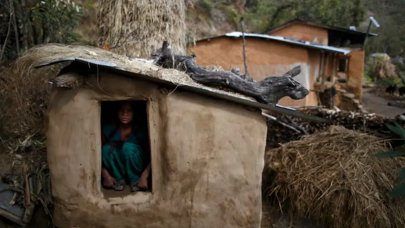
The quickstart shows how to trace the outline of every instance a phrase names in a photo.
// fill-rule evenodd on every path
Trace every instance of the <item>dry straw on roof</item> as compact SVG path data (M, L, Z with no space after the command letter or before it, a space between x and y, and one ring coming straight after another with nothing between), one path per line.
M387 194L392 188L400 167L405 165L404 159L380 159L372 155L376 152L387 149L385 142L367 134L360 133L337 126L332 126L327 131L307 136L298 141L293 141L273 150L267 151L266 168L276 171L275 178L270 186L266 189L268 195L281 205L283 209L300 216L307 217L329 227L399 227L405 223L405 209L399 202L391 202Z

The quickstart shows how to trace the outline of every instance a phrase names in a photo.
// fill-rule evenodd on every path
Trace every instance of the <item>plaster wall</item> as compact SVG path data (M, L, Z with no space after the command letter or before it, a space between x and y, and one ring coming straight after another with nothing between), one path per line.
M275 41L259 39L248 39L246 43L246 47L248 71L251 77L256 80L262 80L269 76L275 76L282 75L295 66L300 65L302 73L294 78L311 91L315 77L314 73L318 67L318 62L312 61L314 55L319 55L319 52L313 51L311 52L307 49L298 46L288 45ZM204 66L220 66L225 70L230 70L233 68L239 68L244 74L242 43L242 39L233 39L225 37L220 37L214 39L200 42L195 46L191 47L190 51L196 54L196 58L197 64ZM286 97L280 100L279 104L289 106L297 106L316 105L317 103L315 94L312 91L306 98L299 100L295 100Z
M336 72L337 66L335 62L336 60L335 55L332 53L326 53L325 55L326 61L325 59L326 64L325 71L326 79L330 81L332 75L336 75Z
M49 110L48 149L48 158L52 183L52 190L55 201L54 221L57 227L64 227L260 227L261 213L261 175L264 163L264 153L266 137L266 122L258 110L253 110L237 104L180 91L169 91L149 82L111 75L106 75L102 71L98 78L88 79L86 88L71 90L55 89L52 94ZM101 165L100 100L144 99L148 101L148 112L153 178L153 193L141 192L120 197L106 198L101 190L100 181Z
M348 77L347 86L346 88L349 92L354 93L356 98L360 100L362 93L362 86L364 75L364 65L365 53L363 49L353 49L349 56Z
M306 96L307 101L308 99L307 106L317 106L318 104L318 98L316 93L314 90L314 85L316 82L318 76L319 76L321 68L320 69L321 61L321 54L319 51L313 50L308 50L309 56L309 65L311 66L309 70L310 70L309 75L311 75L309 83L310 83L311 87L310 93Z
M291 24L285 27L282 27L273 31L270 31L269 35L288 37L312 42L321 44L326 45L328 44L328 33L327 29L317 27L306 24L294 23L296 24Z

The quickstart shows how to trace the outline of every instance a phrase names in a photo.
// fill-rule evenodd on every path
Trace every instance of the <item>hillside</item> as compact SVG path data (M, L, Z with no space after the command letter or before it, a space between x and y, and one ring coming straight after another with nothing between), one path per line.
M243 14L246 31L260 33L264 33L268 31L273 27L281 24L287 21L298 17L330 25L346 27L353 25L357 26L359 31L366 31L369 23L368 16L373 16L377 19L381 26L380 28L371 27L371 31L379 35L368 42L367 53L380 52L386 52L393 56L403 54L405 45L405 33L401 32L405 30L405 16L401 13L405 8L405 1L401 0L385 0L381 1L375 0L366 1L362 0L352 1L336 1L332 0L324 1L316 1L310 0L302 1L288 0L280 2L273 0L263 1L265 0L236 0L232 1L228 0L190 0L188 5L187 22L189 30L188 37L189 42L203 38L223 34L227 32L241 29L239 21Z
M405 16L401 13L405 8L405 0L321 0L286 0L282 1L268 0L185 0L187 12L186 20L187 28L186 40L189 44L199 39L210 37L241 29L241 21L243 17L245 32L266 33L272 28L295 18L299 18L329 25L347 27L352 25L357 26L359 31L366 31L369 23L368 16L372 15L382 24L380 28L371 27L371 31L379 35L367 43L367 53L386 52L392 56L403 55L405 44ZM43 1L31 0L24 4L16 3L16 18L9 17L11 9L5 4L0 4L0 42L8 41L0 56L0 62L15 59L22 51L39 44L51 42L68 43L81 43L99 46L97 24L97 13L99 1L93 0L47 0ZM64 7L52 8L55 2L63 2ZM15 39L19 39L19 45L15 44ZM20 34L14 32L18 28ZM18 22L18 26L12 25ZM15 22L11 23L13 18Z
M370 47L368 49L370 53L375 52L385 52L390 54L391 56L400 55L404 56L405 40L405 17L404 13L405 7L405 0L370 0L367 6L368 14L373 15L377 18L381 26L379 29L374 29L371 31L378 33L378 36L369 43Z

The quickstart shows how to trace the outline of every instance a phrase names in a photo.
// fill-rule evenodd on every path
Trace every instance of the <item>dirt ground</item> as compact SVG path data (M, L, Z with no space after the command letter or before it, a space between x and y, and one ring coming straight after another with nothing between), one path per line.
M390 96L386 94L385 95L373 88L365 88L363 91L362 104L365 109L369 112L372 113L376 113L376 114L384 117L393 118L397 115L405 112L405 108L398 107L394 106L390 106L389 107L388 102L393 102L398 101L405 100L398 97ZM384 96L381 96L376 94L380 94Z

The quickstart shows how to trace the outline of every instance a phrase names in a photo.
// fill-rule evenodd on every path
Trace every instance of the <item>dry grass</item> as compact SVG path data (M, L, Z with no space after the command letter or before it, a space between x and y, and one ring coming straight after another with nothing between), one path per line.
M85 55L79 55L71 51L70 46L56 45L46 45L38 46L28 50L25 54L9 67L2 68L0 72L0 107L2 111L0 113L0 137L7 139L7 143L6 147L19 144L28 138L35 140L44 140L47 107L50 90L48 80L55 77L62 66L56 65L44 68L37 69L33 66L42 62L52 61L52 60L74 56L80 57ZM103 51L103 55L113 58L111 52ZM89 50L83 49L82 51L91 56L90 46Z
M185 5L183 0L154 0L156 1L142 0L133 1L127 0L120 0L114 1L106 0L102 0L99 5L100 9L98 16L98 24L100 39L100 45L110 47L117 53L133 57L142 57L147 58L151 56L152 52L160 48L164 40L168 40L175 53L184 53L185 49Z
M380 159L373 156L375 152L387 149L386 143L378 138L364 133L360 133L337 126L331 126L327 131L303 137L302 140L290 142L267 152L266 163L266 170L275 171L275 178L267 188L266 192L282 209L299 216L310 218L328 227L401 227L405 222L405 211L403 206L398 202L390 200L387 193L392 189L400 167L405 165L404 159Z
M390 57L386 54L382 54L378 55L374 55L370 63L372 72L376 78L381 79L397 78L397 71L395 65L391 63L391 61Z
M0 113L1 133L3 137L23 140L34 135L43 135L45 126L44 122L47 105L48 96L50 91L48 87L47 80L52 77L57 73L58 69L55 67L48 68L47 70L39 70L35 71L30 74L21 74L17 65L11 67L0 72L2 76L2 82L0 85L0 106L2 111Z

